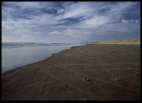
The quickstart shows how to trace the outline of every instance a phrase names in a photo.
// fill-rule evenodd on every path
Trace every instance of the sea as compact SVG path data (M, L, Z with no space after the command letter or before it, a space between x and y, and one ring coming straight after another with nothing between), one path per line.
M8 71L16 68L19 67L34 63L47 59L52 56L52 55L66 49L72 48L70 47L81 46L86 44L88 43L17 43L13 42L15 43L2 43L2 70L1 68L2 74Z

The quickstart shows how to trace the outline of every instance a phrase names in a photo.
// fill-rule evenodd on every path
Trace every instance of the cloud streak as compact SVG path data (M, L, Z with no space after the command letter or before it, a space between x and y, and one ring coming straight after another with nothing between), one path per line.
M135 38L140 36L140 3L138 2L3 2L2 5L2 42L12 42L16 41L29 42L78 42L99 41L115 39L120 39Z

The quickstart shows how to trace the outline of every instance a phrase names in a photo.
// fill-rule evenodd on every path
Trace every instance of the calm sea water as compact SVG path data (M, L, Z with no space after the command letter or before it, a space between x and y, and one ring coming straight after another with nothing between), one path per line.
M56 53L63 50L68 49L71 47L76 46L80 46L86 44L84 43L79 43L77 44L50 44L46 45L38 44L30 45L32 44L8 44L2 45L2 73L3 73L9 70L29 64L41 61L42 60L44 60L48 58L54 53Z

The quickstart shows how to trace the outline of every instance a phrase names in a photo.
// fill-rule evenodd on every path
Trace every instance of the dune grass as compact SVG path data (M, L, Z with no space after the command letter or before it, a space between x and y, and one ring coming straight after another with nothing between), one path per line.
M140 44L140 39L131 39L129 40L115 40L103 42L95 42L98 44Z

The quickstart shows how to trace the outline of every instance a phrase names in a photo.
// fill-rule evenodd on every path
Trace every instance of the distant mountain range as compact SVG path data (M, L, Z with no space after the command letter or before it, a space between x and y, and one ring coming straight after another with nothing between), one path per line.
M70 43L42 43L38 42L40 43L36 42L4 42L1 44L72 44Z
M52 46L56 45L54 46L59 45L63 45L72 44L70 43L42 43L28 42L6 42L1 44L3 45L1 46L28 46L26 45L30 46L34 46L35 44L35 46L40 45L52 45Z

